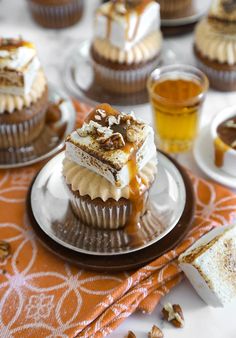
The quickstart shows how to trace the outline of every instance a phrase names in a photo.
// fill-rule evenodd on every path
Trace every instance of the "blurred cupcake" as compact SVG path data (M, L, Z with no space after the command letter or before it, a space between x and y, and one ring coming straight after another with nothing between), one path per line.
M20 147L29 143L38 137L44 127L45 121L45 116L48 103L48 94L47 83L39 61L37 56L35 47L32 43L24 41L20 39L7 39L1 38L0 41L0 149L6 149L10 147Z
M195 39L194 50L198 66L198 67L202 69L208 77L212 87L222 91L232 91L236 90L236 5L235 1L229 0L215 0L213 3L210 11L208 17L202 20L197 26L195 32Z
M160 55L162 43L162 36L159 28L160 24L159 10L159 6L155 1L145 0L136 0L125 1L118 0L116 1L110 1L100 6L96 13L95 22L95 36L92 43L91 50L91 54L95 75L95 80L105 89L110 92L122 94L127 94L143 90L146 86L146 81L149 74L160 62Z
M37 23L44 27L49 28L63 28L68 27L73 25L80 20L83 12L84 0L27 0L29 8L34 19Z
M189 10L192 6L192 0L157 0L157 1L160 5L161 18L174 18L182 16L184 17L189 11Z
M83 126L72 133L66 140L66 154L63 166L63 171L73 210L79 219L89 226L110 229L116 229L125 226L136 226L146 210L146 205L149 190L154 180L157 169L157 160L153 129L145 123L138 120L132 115L126 115L115 110L107 104L102 104L91 112Z

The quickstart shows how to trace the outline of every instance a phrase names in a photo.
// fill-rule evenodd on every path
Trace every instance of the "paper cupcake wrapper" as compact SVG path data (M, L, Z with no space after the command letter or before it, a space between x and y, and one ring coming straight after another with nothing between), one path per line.
M96 82L100 84L103 88L110 92L125 94L137 92L142 90L146 88L147 79L150 74L160 63L160 58L158 57L153 61L148 63L142 67L138 67L137 69L125 70L114 70L98 63L93 59L93 65L95 74L95 78Z
M170 13L177 12L175 11L180 11L185 9L191 4L191 0L158 0L157 2L159 3L161 8L161 12Z
M83 0L72 0L69 2L62 5L45 5L37 3L31 0L28 0L28 4L32 15L36 22L45 27L52 28L61 28L65 27L70 26L78 22L82 15L83 11Z
M212 87L219 90L224 91L232 91L236 90L236 71L230 71L218 70L210 67L206 65L197 58L196 57L196 61L198 68L202 70L207 76L209 80Z
M0 149L6 149L12 147L17 148L26 145L38 137L42 130L44 126L45 122L45 111L42 111L34 116L30 119L26 121L20 123L10 124L4 123L0 123Z

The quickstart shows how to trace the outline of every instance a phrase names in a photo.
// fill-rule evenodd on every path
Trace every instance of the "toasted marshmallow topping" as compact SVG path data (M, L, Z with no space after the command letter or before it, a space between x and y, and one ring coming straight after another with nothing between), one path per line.
M209 17L221 20L231 22L235 22L236 24L236 2L233 0L214 0L211 7L209 14Z
M202 299L208 304L216 307L223 306L234 298L236 297L236 226L228 226L226 227L216 228L201 238L183 254L179 258L179 262L180 266Z
M40 63L38 59L36 54L36 50L34 45L28 42L26 42L20 39L5 39L1 38L0 41L0 93L6 94L19 95L24 95L28 94L30 90L35 77L40 67Z
M128 50L144 38L155 31L159 30L160 24L160 10L159 5L155 1L145 0L139 1L126 1L125 5L123 1L111 1L102 5L96 12L95 25L95 37L102 39L106 39L114 46L123 50Z
M133 115L129 115L116 111L107 104L102 104L92 111L81 128L71 134L66 141L66 157L72 161L86 168L91 170L104 177L113 184L121 188L129 184L133 177L130 177L129 161L135 153L138 170L141 170L150 159L156 156L156 150L154 142L154 133L152 128L143 122L136 119Z

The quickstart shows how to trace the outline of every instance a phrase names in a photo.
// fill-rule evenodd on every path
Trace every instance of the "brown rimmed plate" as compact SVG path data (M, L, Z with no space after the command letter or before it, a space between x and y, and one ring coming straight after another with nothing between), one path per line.
M0 149L0 169L15 168L26 166L39 162L48 158L60 151L64 146L64 141L67 135L74 129L76 117L76 112L72 102L65 93L57 89L53 85L49 85L49 102L53 104L59 101L63 101L60 107L60 118L52 122L51 118L46 118L46 124L40 136L34 141L24 146L17 148Z
M118 252L110 252L110 254L103 253L89 254L89 247L85 252L77 251L72 247L64 245L61 240L70 239L79 235L72 229L70 234L64 226L65 237L59 237L63 235L63 226L71 216L69 204L66 208L64 202L61 203L60 212L64 212L65 218L65 222L59 224L56 219L52 228L54 231L54 236L50 233L45 232L45 228L36 221L35 212L32 208L32 195L37 177L34 181L29 192L27 202L28 215L31 223L40 240L47 248L66 260L77 265L81 268L99 271L111 271L111 272L128 270L137 268L153 260L174 247L183 239L190 227L193 219L195 202L191 182L185 170L173 160L160 152L159 157L160 165L163 158L176 168L180 175L184 185L185 197L184 207L178 220L175 225L159 239L157 234L157 240L141 246L135 250L128 250L124 253ZM59 198L62 192L52 188L56 182L55 177L47 180L47 184L51 186L52 190L47 197L48 187L42 186L41 193L50 205L55 207L55 198ZM79 229L82 231L82 238L86 241L84 234L87 232L86 238L96 235L95 240L99 248L100 238L98 234L99 231L86 226ZM110 239L117 238L120 240L120 235L117 235L117 231L107 231L108 241L110 233ZM55 212L52 211L50 217L55 217ZM36 196L36 198L35 202L39 203ZM76 241L77 244L81 241Z

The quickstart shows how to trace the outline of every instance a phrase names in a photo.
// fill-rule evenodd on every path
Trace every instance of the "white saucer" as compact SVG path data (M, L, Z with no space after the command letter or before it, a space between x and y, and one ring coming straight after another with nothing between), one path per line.
M198 138L195 143L193 151L194 157L198 166L205 174L214 180L228 187L236 189L236 177L230 175L218 168L214 164L214 157L213 159L214 154L213 143L210 136L210 131L209 127L205 127L200 134Z

